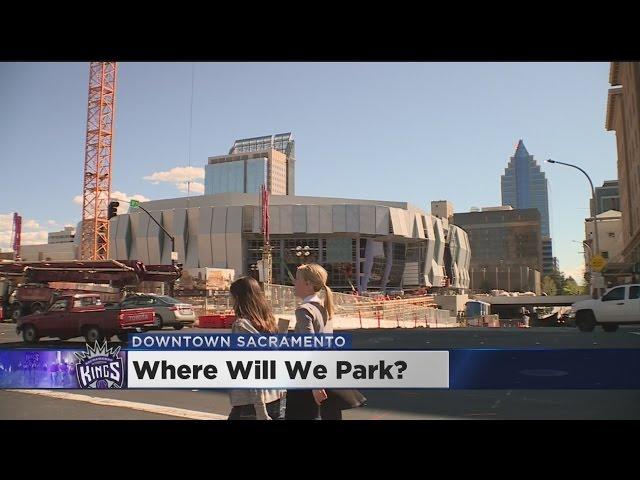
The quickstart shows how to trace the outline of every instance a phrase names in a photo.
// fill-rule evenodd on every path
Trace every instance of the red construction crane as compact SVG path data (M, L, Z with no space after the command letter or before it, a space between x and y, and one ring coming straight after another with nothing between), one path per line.
M264 276L265 291L267 295L270 295L270 291L269 287L272 282L272 248L270 244L270 227L269 222L270 218L269 211L269 192L265 185L261 185L261 195L260 199L262 219L263 248L262 251L262 265Z
M20 260L21 236L21 229L22 217L16 212L13 216L12 239L12 247L14 254L14 260Z
M91 62L90 67L87 123L83 186L83 203L80 254L80 260L107 260L109 256L109 231L108 206L111 190L113 126L115 110L115 103L117 68L117 62Z

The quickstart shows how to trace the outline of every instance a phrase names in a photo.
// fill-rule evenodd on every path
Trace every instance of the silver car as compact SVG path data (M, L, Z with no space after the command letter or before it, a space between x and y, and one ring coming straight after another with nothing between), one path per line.
M196 316L191 304L184 303L174 298L168 296L149 294L135 294L126 298L121 304L122 308L131 308L150 307L154 309L155 313L155 329L161 329L166 326L173 326L174 329L179 330L185 326L194 324L196 320Z

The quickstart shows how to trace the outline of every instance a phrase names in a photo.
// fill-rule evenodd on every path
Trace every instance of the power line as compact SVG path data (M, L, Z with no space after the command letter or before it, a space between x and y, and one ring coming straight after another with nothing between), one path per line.
M190 171L191 163L192 137L193 111L194 89L194 76L195 64L196 63L192 62L191 77L191 88L190 111L189 127L188 144L188 166ZM187 207L189 206L190 190L190 186L191 180L190 177L187 181Z

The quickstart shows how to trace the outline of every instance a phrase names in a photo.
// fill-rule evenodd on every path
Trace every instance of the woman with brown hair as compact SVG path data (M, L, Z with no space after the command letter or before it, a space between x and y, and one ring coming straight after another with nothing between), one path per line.
M232 333L251 334L277 334L277 328L275 320L265 296L258 282L253 277L242 277L231 284L230 291L234 301L234 310L236 318L232 326ZM229 392L232 409L228 419L233 420L283 420L286 407L286 391L275 389L236 389Z

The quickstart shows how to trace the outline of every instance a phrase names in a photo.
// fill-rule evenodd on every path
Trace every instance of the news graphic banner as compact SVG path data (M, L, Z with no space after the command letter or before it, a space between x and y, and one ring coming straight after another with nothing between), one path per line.
M328 351L248 352L230 351L224 352L128 351L129 388L281 388L285 389L340 388L449 388L449 351Z
M126 352L121 351L120 347L108 347L105 343L99 346L97 342L94 346L86 345L86 350L78 351L74 349L59 349L55 350L47 349L31 350L21 349L0 349L0 388L27 389L95 389L126 388Z
M146 389L161 388L178 389L281 388L285 389L334 388L391 389L636 389L640 388L640 349L510 349L400 350L353 350L350 334L322 335L261 335L176 333L131 334L126 351L115 343L87 345L82 349L61 347L57 349L16 348L0 350L0 388L25 388L104 389L125 388Z

